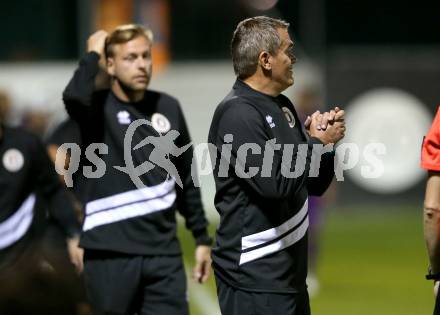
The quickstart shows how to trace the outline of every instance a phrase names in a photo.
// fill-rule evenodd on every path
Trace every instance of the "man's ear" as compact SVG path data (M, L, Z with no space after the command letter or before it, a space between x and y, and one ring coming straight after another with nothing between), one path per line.
M262 51L259 55L258 62L261 67L265 70L268 71L272 70L271 60L271 56L268 52L264 51Z
M108 57L106 60L106 67L107 71L110 76L114 76L115 72L115 68L114 59L113 57Z

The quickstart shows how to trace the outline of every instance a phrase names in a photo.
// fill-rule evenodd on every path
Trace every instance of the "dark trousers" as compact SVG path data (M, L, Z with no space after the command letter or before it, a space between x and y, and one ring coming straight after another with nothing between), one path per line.
M107 252L86 250L84 261L84 275L87 294L94 311L94 315L108 314L117 315L129 315L133 314L144 315L162 314L177 315L189 315L186 287L186 277L181 257L177 256L138 256Z
M245 291L230 286L216 275L216 280L217 290L220 308L223 315L265 315L269 314L274 315L311 315L307 290L302 293L294 294L265 293Z

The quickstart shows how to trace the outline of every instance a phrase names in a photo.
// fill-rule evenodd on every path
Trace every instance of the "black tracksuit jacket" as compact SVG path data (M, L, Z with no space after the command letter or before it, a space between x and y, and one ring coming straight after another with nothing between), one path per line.
M165 170L157 166L140 176L139 179L145 187L138 189L128 174L114 167L125 167L124 150L124 138L130 124L140 118L154 122L154 117L160 115L162 124L170 130L178 131L180 135L175 139L175 145L179 148L191 142L189 134L180 105L176 99L164 93L147 90L143 99L135 103L122 102L110 90L94 91L94 82L98 69L99 55L92 52L84 56L63 94L63 99L69 114L80 126L83 153L91 143L106 143L109 152L99 155L107 167L102 177L87 179L85 197L85 220L80 244L86 249L103 250L136 255L173 255L180 254L180 248L176 235L176 209L184 216L187 228L191 230L198 244L209 244L209 238L206 230L208 223L204 214L199 188L194 186L191 176L191 166L193 154L192 147L179 156L169 156L177 169L183 184L183 188L177 185ZM150 143L133 151L134 146L149 136L156 137L160 136L151 123L142 125L135 130L130 146L131 160L136 167L149 160L153 147ZM87 166L87 160L83 159L82 166ZM163 130L162 136L168 132Z
M79 235L80 229L73 207L48 155L42 142L38 137L20 128L14 128L6 127L0 124L2 131L0 138L0 261L14 262L15 258L24 252L41 237L46 224L46 209L48 209L50 217L61 227L66 237L73 237Z
M308 137L304 131L292 103L283 95L272 97L254 90L242 81L237 80L231 91L216 109L210 129L208 142L214 144L218 150L210 154L213 160L216 188L215 205L221 219L216 235L216 243L213 249L213 265L216 275L232 286L245 290L267 292L294 293L304 290L307 268L308 195L321 195L331 183L334 173L333 167L334 153L330 152L322 155L318 177L309 177L313 145L323 145L318 139ZM301 170L296 164L303 166L304 171L297 176L289 175L287 171ZM262 149L253 149L241 145L252 143ZM239 174L252 171L254 176L244 178ZM283 154L290 151L291 160L283 158ZM275 150L267 150L268 154L263 154L267 145ZM246 160L239 155L247 150ZM292 149L285 144L294 145ZM304 150L298 150L301 145Z

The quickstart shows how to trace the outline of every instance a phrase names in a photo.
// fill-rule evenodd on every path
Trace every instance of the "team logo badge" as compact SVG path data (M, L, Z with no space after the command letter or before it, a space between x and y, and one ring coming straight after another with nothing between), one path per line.
M267 122L271 128L274 128L275 127L275 123L273 121L273 117L269 115L268 115L265 117Z
M4 168L10 172L16 172L20 170L23 167L24 163L24 159L23 155L19 150L15 149L8 149L4 154L2 160Z
M152 115L151 120L152 125L154 129L160 133L165 133L169 131L171 127L171 125L168 119L163 115L159 113L156 113Z
M124 110L125 111L119 111L117 114L117 118L120 124L127 125L131 123L130 114L129 112Z
M293 114L288 107L283 107L282 109L290 127L291 128L293 128L295 125L295 119Z

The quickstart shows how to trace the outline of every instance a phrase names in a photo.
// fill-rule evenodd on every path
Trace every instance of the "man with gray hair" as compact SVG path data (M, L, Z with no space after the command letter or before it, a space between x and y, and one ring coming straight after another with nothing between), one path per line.
M328 187L334 176L334 153L332 145L342 139L345 131L344 112L338 108L323 114L316 112L304 122L305 132L293 105L281 92L294 83L292 67L296 60L293 51L293 43L288 32L289 23L268 17L254 17L240 22L233 35L231 49L234 68L237 78L232 90L218 106L214 115L209 134L209 142L214 144L218 150L211 155L216 185L215 205L221 218L212 255L220 307L223 314L232 315L283 314L308 315L310 310L306 285L307 263L308 195L322 195ZM312 151L320 156L319 170L311 166Z

